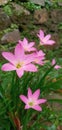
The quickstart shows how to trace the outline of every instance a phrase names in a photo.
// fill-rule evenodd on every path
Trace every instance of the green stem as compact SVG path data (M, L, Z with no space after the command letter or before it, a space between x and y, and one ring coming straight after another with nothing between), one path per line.
M17 106L19 99L19 90L20 92L19 87L20 80L18 76L16 75L15 88L15 95L14 93L15 99L15 107L17 110Z
M53 66L48 70L46 72L43 77L42 76L38 83L36 87L38 87L43 83L45 78L51 71L55 65Z
M13 104L12 105L14 106L15 110L16 111L19 98L19 79L16 74L17 73L13 73L12 81L11 88L11 99Z
M12 112L14 116L16 112L18 115L18 112L19 108L18 110L19 98L19 91L20 93L19 88L19 82L20 80L16 73L17 72L14 72L12 77L11 90L11 94L10 92L11 98L11 102L12 100L11 105L12 109L13 108ZM11 119L10 120L11 122ZM14 123L14 122L13 121L13 123Z
M9 115L8 117L8 113L10 113L11 115L12 111L10 107L10 103L8 103L8 102L4 96L3 95L2 93L0 96L3 103L7 112L8 119L10 120L11 124L12 125L14 130L15 130L15 126L12 119L11 119ZM3 87L1 85L1 87L3 91Z
M14 105L14 92L15 80L15 72L13 72L12 80L11 85L11 89L10 93L12 104L13 107Z
M26 115L24 121L23 130L27 130L27 126L29 119L29 112L30 114L29 110L27 110Z

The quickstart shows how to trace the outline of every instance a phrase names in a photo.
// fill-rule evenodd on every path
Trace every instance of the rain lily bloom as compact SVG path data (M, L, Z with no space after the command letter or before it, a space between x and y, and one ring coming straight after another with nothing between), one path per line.
M25 51L29 52L34 51L36 51L36 49L37 48L33 47L35 43L33 42L28 43L28 41L25 37L22 42L20 39L18 43L22 45Z
M55 44L55 41L54 40L50 40L51 36L50 34L49 34L45 36L44 37L44 33L41 29L39 32L40 33L36 35L39 37L40 41L40 45L51 45Z
M32 55L34 54L34 58L35 57L33 62L40 65L44 65L45 53L41 50L34 52Z
M52 61L52 65L55 65L54 68L57 70L61 68L61 66L57 65L56 64L55 66L56 62L54 58Z
M20 94L20 99L26 104L25 107L25 109L29 109L30 108L34 109L38 111L42 111L42 109L39 104L45 103L46 101L46 99L38 99L40 94L40 89L37 89L32 95L32 92L30 88L28 88L28 92L27 96L21 95Z
M24 51L23 47L19 44L17 44L15 48L14 54L10 52L3 52L2 55L5 59L9 61L9 63L7 63L2 66L2 70L5 71L11 71L16 70L16 72L18 76L18 77L22 77L22 76L24 73L24 71L36 72L37 70L36 66L31 62L35 59L32 57L29 59L29 54L27 57L26 54L25 55Z

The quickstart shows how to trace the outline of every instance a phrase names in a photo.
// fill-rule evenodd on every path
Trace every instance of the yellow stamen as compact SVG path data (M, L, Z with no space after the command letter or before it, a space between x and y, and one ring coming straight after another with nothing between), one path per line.
M33 102L29 102L29 105L32 106L35 104Z
M17 69L18 67L18 69L22 67L24 63L22 62L21 62L17 64L16 67Z
M40 60L36 59L33 61L37 62Z

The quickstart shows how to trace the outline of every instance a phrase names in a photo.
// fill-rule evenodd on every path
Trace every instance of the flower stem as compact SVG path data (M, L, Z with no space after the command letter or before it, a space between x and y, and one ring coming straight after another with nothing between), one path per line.
M19 79L16 74L15 71L13 74L11 87L11 99L13 104L12 105L14 106L15 110L15 112L17 107L19 96Z
M30 114L29 110L27 110L26 115L24 121L23 130L27 130L27 127L29 119L29 112Z
M47 75L51 72L55 65L51 67L50 66L49 70L47 70L45 74L44 73L43 78L42 76L36 86L37 87L41 85L44 81Z

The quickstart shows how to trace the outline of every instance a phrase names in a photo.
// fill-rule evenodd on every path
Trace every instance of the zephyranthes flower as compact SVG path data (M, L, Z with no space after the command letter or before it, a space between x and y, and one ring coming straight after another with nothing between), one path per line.
M5 59L9 61L9 63L7 63L2 66L2 70L5 71L11 71L16 70L17 75L20 77L24 74L24 71L36 72L37 70L36 66L31 62L34 60L34 57L29 58L29 55L26 55L24 52L24 51L23 47L19 44L17 44L15 48L14 54L10 52L3 52L2 55Z
M34 53L35 55L34 63L41 65L44 65L45 54L42 50L38 50L40 51L37 51Z
M57 64L56 63L55 59L52 60L52 65L53 65L55 65L55 66L53 67L58 70L59 69L62 67L58 65L56 65L54 64Z
M39 34L36 35L39 37L40 41L40 45L51 45L55 44L55 41L54 40L50 40L51 36L50 34L49 34L45 36L44 37L44 33L42 29L41 31L40 29Z
M35 52L28 55L26 55L30 57L28 58L32 58L33 56L34 60L33 63L41 65L44 65L45 53L41 50L37 51L35 51Z
M37 89L32 95L32 92L30 88L28 88L28 92L27 96L21 95L20 94L20 99L26 104L25 107L25 109L29 109L30 108L34 109L38 111L42 111L42 109L39 104L45 103L46 101L46 99L38 99L40 94L40 89Z
M33 47L35 43L33 42L28 43L28 41L25 37L23 40L24 41L19 40L19 44L21 44L23 46L24 50L28 52L35 51L37 50L35 49L37 48Z

